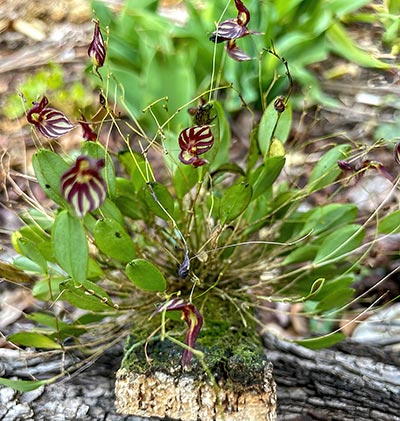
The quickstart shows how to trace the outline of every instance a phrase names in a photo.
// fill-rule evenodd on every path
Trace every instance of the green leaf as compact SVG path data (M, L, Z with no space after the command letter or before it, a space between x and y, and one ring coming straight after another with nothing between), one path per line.
M43 274L46 274L48 270L47 265L47 261L39 250L36 244L29 240L25 238L18 238L17 241L19 250L21 251L21 254L25 256L34 262L40 267Z
M300 244L297 248L290 253L284 260L282 264L285 265L296 263L309 261L314 259L319 249L319 247L315 245L304 245Z
M309 214L305 224L298 237L312 233L313 237L329 229L336 229L355 220L358 212L358 206L351 204L343 204L333 203L313 209Z
M354 0L350 2L349 0L330 0L329 9L338 16L340 17L344 15L354 11L369 3L369 0Z
M338 308L350 302L350 301L354 296L355 290L352 288L340 288L342 289L337 289L333 291L327 295L320 301L318 303L315 310L318 312L326 312L326 311L334 308Z
M137 192L146 185L146 179L149 177L148 172L148 164L142 155L136 152L131 151L127 150L119 153L118 158L125 170L129 175L135 192Z
M57 277L53 277L50 279L42 279L36 282L32 290L32 295L36 298L43 301L54 301L60 292L60 284L65 281L65 278Z
M285 163L285 157L279 156L273 156L265 159L264 163L261 165L254 171L250 174L249 182L253 188L253 200L254 200L269 190L280 174Z
M135 248L131 238L125 230L119 223L112 219L102 219L97 221L94 231L94 237L97 247L109 258L115 259L123 263L127 263L135 257Z
M378 226L378 233L383 234L396 234L400 232L400 210L397 210L387 215L380 220Z
M219 212L219 216L222 224L224 224L234 220L246 210L251 200L253 192L251 185L244 181L229 187L224 193L221 199L220 203Z
M210 153L215 149L217 151L214 157L210 158L210 172L214 171L221 166L229 162L229 150L231 143L231 133L229 124L222 106L220 102L216 101L211 101L211 105L212 104L218 118L215 120L217 127L215 131L215 141Z
M176 195L178 199L182 199L185 195L187 193L194 187L199 178L198 174L198 170L191 165L190 166L182 164L179 164L175 173L174 174L173 181Z
M8 336L7 340L16 344L30 347L46 349L60 349L61 345L57 343L46 335L41 334L34 332L19 332Z
M258 131L258 142L261 153L265 158L269 156L270 148L273 137L276 137L281 143L285 143L290 132L292 121L292 110L289 102L284 112L280 114L274 109L274 101L271 101L267 107L261 118Z
M316 350L329 347L339 342L340 342L346 338L343 333L337 332L339 333L330 334L326 336L308 339L299 340L293 341L295 343L304 347L311 349Z
M61 329L69 327L68 323L63 322L57 317L53 315L37 312L33 313L32 313L25 315L26 319L35 321L36 323L44 325L49 327L56 331L60 330Z
M144 194L145 202L152 213L153 213L161 218L166 220L170 220L170 218L173 214L174 210L174 201L171 195L168 190L162 183L152 182L147 184L144 188Z
M387 69L392 66L388 63L383 62L373 57L373 55L364 51L355 45L354 41L350 37L343 27L339 22L334 22L326 32L327 39L330 41L332 49L336 54L345 58L351 62L366 67L378 68L383 69Z
M62 175L68 170L69 166L59 155L49 150L42 149L32 156L32 164L39 184L48 197L56 203L65 207L66 203L60 191L60 180Z
M141 194L137 195L133 187L131 180L121 177L117 177L116 182L116 196L114 200L116 205L122 214L129 217L133 219L145 219L148 213L147 207L144 203L144 199ZM134 207L131 203L135 203Z
M22 393L28 392L36 389L51 382L51 379L45 380L34 381L24 380L13 380L4 378L0 378L0 384L4 386L9 387L18 391Z
M315 264L334 259L336 259L341 256L354 250L361 244L365 234L365 229L361 226L357 224L350 224L352 225L345 226L327 236L322 243L314 260Z
M312 192L326 187L334 181L339 175L341 171L337 164L337 160L342 160L346 158L348 153L351 149L351 146L345 144L336 146L329 150L318 162L315 166L312 171L308 182L307 189L310 193Z
M62 211L56 217L52 233L52 241L56 259L61 268L65 270L72 278L75 282L82 283L86 280L89 253L85 231L80 220L66 211Z
M42 267L30 259L24 256L16 256L13 260L13 265L17 268L27 272L42 273L43 273L43 271Z
M260 151L258 143L258 128L256 127L257 128L253 128L250 134L250 142L247 155L247 173L248 173L253 169L257 162L260 156Z
M113 219L122 225L125 223L124 217L118 207L113 201L108 198L107 198L97 212L96 210L96 214L102 217Z
M128 263L126 267L126 274L131 281L139 288L146 291L157 291L161 292L165 291L167 284L165 279L163 275L156 266L146 260L142 259L136 259Z
M94 283L86 280L80 284L75 284L70 280L61 284L62 298L74 306L78 308L95 312L108 311L114 307L109 296L101 287Z

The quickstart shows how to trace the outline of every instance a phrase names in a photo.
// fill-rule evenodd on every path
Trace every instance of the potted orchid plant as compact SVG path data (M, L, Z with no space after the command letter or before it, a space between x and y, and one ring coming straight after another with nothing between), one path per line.
M39 300L50 303L65 302L67 308L79 308L84 314L74 318L65 310L59 314L43 311L30 315L41 327L33 331L15 333L7 339L14 344L63 352L78 345L87 352L98 352L129 334L117 384L117 406L121 412L191 419L202 410L201 419L209 419L211 412L224 416L251 414L251 419L275 419L274 381L256 328L258 311L270 311L271 303L279 301L309 303L312 308L308 317L329 318L341 311L354 297L353 285L363 258L361 249L371 218L364 223L357 222L357 206L347 203L336 203L329 198L341 183L338 178L344 170L350 178L373 167L396 183L382 164L365 160L362 167L355 165L350 144L339 144L328 149L313 167L306 183L299 185L284 172L292 121L292 109L289 101L293 83L288 64L272 47L261 51L281 62L288 84L287 92L270 100L258 120L241 93L237 93L253 124L247 140L246 158L240 162L231 162L232 137L229 119L224 109L223 92L235 88L215 82L162 121L153 112L154 103L145 109L154 119L157 131L150 135L129 108L123 110L127 119L116 110L117 103L124 108L124 93L128 86L119 86L107 63L107 37L114 36L95 19L93 37L88 53L101 86L99 119L82 115L76 124L61 111L50 107L46 95L33 104L25 115L35 138L52 142L80 126L83 141L79 150L67 153L45 146L39 148L32 160L36 180L49 201L31 198L30 205L20 216L25 225L11 239L17 252L13 266L34 278L33 295ZM241 0L234 1L238 16L220 22L211 34L209 47L216 50L224 42L227 56L239 65L253 59L236 44L242 38L259 33L249 29L250 12ZM332 331L322 337L299 341L308 346L328 346L344 337L332 326ZM328 190L326 202L315 208L305 207L311 195ZM182 109L189 110L187 127L170 125ZM157 405L149 406L142 386L155 389L151 399L161 396ZM199 397L205 383L212 402L209 407ZM24 389L53 381L53 377L24 384ZM200 405L184 406L185 392ZM246 396L248 405L233 405L242 396ZM387 218L382 231L390 230ZM118 92L110 91L111 80Z

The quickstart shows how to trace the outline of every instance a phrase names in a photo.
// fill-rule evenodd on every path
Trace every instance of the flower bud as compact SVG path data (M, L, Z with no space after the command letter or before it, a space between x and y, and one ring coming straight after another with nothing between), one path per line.
M93 20L94 24L95 24L93 36L92 40L88 49L88 54L91 59L93 64L96 68L96 69L101 67L104 65L106 54L106 48L102 34L100 30L99 20Z

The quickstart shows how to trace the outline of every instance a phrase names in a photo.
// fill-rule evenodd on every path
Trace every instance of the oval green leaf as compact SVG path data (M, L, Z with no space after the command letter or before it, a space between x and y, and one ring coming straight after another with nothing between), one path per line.
M146 260L142 259L136 259L128 263L126 267L126 274L131 281L139 288L145 291L157 291L161 292L165 290L167 285L166 281L163 275L156 266Z
M112 302L108 294L103 289L93 282L85 281L81 284L76 284L68 280L61 285L62 293L62 298L78 308L95 312L105 311L109 311L111 306L113 308Z
M251 185L244 181L229 187L225 192L221 199L220 204L219 211L219 215L222 225L235 219L244 212L247 208L251 200L253 192Z
M34 332L20 332L10 335L7 339L9 341L19 345L27 346L36 348L47 349L60 349L61 345L57 343L52 339L45 335Z
M351 149L351 146L346 144L342 145L339 145L329 150L318 162L313 169L308 182L307 191L312 192L326 187L330 184L338 177L341 171L337 164L337 160L342 160L346 158L348 153Z
M88 246L85 232L80 220L66 211L62 211L56 217L52 232L52 241L55 257L61 268L64 269L73 280L79 283L83 283L86 279L88 263Z
M97 247L108 257L119 261L125 264L135 258L135 248L132 239L121 225L117 222L115 220L106 218L106 219L97 220L94 231L94 237Z
M65 205L66 203L60 191L60 179L64 172L68 170L69 166L58 154L48 150L40 149L32 158L32 163L38 183L49 198L59 205Z
M333 260L339 258L343 255L350 252L360 246L365 234L365 229L361 226L357 224L350 224L352 225L345 226L327 236L322 243L314 260L315 264Z
M253 189L253 200L257 198L261 195L269 190L280 174L285 163L285 157L281 156L273 156L265 159L263 164L250 174L249 182Z
M396 234L400 232L400 210L397 210L387 215L380 220L378 226L378 232L381 234Z
M156 182L152 182L147 184L144 188L144 194L145 202L151 212L163 219L170 220L170 218L173 214L174 210L174 201L171 195L166 187L162 184Z

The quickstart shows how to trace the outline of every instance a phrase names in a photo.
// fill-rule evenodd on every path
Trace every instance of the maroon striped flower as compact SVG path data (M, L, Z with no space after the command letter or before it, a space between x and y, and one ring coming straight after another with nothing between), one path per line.
M105 199L107 190L106 184L100 173L101 169L104 168L105 163L104 159L97 160L84 156L79 156L73 166L62 175L61 180L61 191L63 196L72 206L76 213L80 217L84 217L86 213L94 210L101 206Z
M394 178L388 171L382 163L377 161L364 160L360 162L352 163L347 161L341 160L336 162L342 171L351 172L353 173L357 184L368 170L373 169L379 171L381 175L393 183Z
M195 126L184 129L179 136L179 145L181 149L179 156L179 160L186 165L193 165L194 167L198 167L208 163L207 160L199 158L199 155L206 153L213 145L214 141L214 137L211 131L211 127L208 125L203 125L201 126Z
M188 330L186 336L185 342L188 347L194 349L197 338L203 324L203 318L197 308L191 303L179 298L175 298L168 301L164 304L159 307L154 311L153 316L164 311L182 311L182 319L186 322L188 326ZM181 362L183 367L191 365L192 351L185 349L183 353Z
M250 13L241 0L235 0L235 4L238 14L236 18L226 20L218 25L216 31L214 31L210 37L210 41L218 43L227 41L227 52L230 57L238 61L242 61L251 60L251 58L242 51L237 45L235 40L251 34L259 34L259 33L248 30L247 25L250 20Z
M38 132L47 138L58 138L72 130L74 126L64 113L55 109L48 107L48 100L46 96L44 96L40 102L33 102L33 107L28 111L26 116L29 123L33 125Z
M104 65L106 54L106 46L100 29L100 25L98 20L93 20L94 24L95 24L93 36L92 40L88 49L88 54L92 62L96 69L100 68Z

